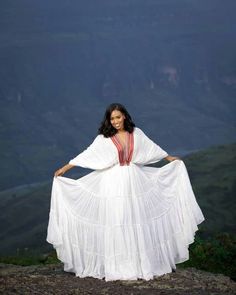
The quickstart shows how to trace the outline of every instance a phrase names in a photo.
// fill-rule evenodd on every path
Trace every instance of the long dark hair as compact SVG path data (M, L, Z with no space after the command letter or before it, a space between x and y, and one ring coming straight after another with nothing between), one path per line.
M132 133L134 129L135 125L130 115L126 109L122 104L118 103L111 103L107 108L105 112L104 117L98 130L98 134L102 134L106 137L110 137L117 133L118 132L112 125L110 121L111 113L115 110L117 110L121 112L125 115L124 124L124 129L130 133Z

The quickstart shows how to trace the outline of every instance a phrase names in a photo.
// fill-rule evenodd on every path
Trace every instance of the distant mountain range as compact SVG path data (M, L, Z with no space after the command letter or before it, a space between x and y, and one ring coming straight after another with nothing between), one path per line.
M206 220L199 227L205 236L209 236L214 233L219 232L229 232L234 233L236 224L235 217L235 213L236 205L235 201L236 185L236 173L235 169L236 161L236 143L234 144L216 146L187 156L182 158L187 168L189 175L197 201L202 210ZM0 219L0 255L16 254L17 248L24 250L24 248L41 252L45 252L50 251L51 245L46 242L46 232L48 223L51 187L51 182L17 188L13 190L0 193L0 210L1 214ZM164 166L167 162L164 160L155 164L158 167ZM69 177L75 178L79 177L78 173Z
M84 149L94 138L107 105L115 101L125 103L137 126L143 129L150 137L171 154L185 154L219 144L236 142L235 115L236 65L235 13L236 2L232 0L226 2L205 0L193 1L149 0L122 1L118 0L82 1L37 1L23 0L19 2L5 1L0 2L0 156L1 163L0 180L0 191L20 185L46 181L53 175L54 171Z

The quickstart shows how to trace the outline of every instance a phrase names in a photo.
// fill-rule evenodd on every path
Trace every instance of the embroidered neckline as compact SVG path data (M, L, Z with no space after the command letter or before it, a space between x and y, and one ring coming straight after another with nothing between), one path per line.
M125 165L129 165L130 162L132 158L134 146L134 139L133 132L131 133L127 132L127 141L123 146L119 139L118 139L116 135L112 135L111 139L115 145L118 151L119 161L121 166ZM125 154L125 148L127 148L127 154Z
M120 136L119 136L117 132L114 136L117 138L117 139L121 145L125 147L128 143L127 144L128 138L128 136L129 132L125 131L125 139L126 140L122 141Z

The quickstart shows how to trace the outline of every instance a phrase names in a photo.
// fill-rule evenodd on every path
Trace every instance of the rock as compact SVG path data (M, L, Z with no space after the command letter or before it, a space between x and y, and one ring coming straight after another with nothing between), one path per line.
M82 278L77 277L72 273L64 272L62 263L57 264L28 266L22 266L0 263L0 293L8 295L15 294L34 295L38 294L77 295L87 295L110 294L114 295L131 294L136 295L140 294L149 295L155 294L166 295L222 295L226 294L231 295L236 294L236 283L229 278L221 274L215 274L192 268L187 268L183 269L179 268L174 272L157 277L152 280L146 281L141 279L126 281L121 280L108 282L90 277Z

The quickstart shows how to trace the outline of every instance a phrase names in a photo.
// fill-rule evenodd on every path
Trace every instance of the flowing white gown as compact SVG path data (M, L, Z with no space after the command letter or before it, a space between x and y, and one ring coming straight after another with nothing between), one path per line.
M188 245L194 242L194 237L200 223L205 219L194 195L185 164L182 160L175 160L159 168L144 165L159 161L168 155L161 147L148 138L140 128L135 127L133 133L127 133L126 145L122 144L117 135L109 138L99 134L89 147L68 163L74 165L94 169L90 173L76 180L60 176L53 179L49 219L46 239L56 250L58 258L64 265L64 271L72 272L80 278L89 276L107 281L118 280L135 280L141 278L147 281L176 269L176 265L189 259Z

